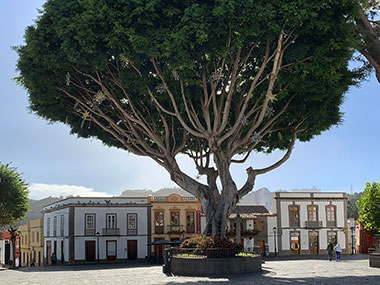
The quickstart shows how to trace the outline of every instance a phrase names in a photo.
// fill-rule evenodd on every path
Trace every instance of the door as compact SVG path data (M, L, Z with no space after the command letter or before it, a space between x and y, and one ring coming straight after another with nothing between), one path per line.
M46 255L47 265L49 265L51 264L51 253L52 255L51 248L51 241L47 241L46 244L46 251L47 257Z
M107 260L112 261L116 260L117 253L116 250L116 241L107 241L107 253L106 251L107 256Z
M131 260L136 260L137 258L137 240L129 240L127 241L128 253L128 259Z
M85 257L87 262L91 262L95 261L95 241L85 241Z
M318 233L316 232L309 232L309 246L310 254L318 254L319 243L318 242Z
M64 261L64 241L61 241L61 262L63 265Z
M154 245L154 250L156 258L157 257L163 257L163 247L164 249L163 245ZM161 240L163 238L155 238L155 241Z
M260 248L260 252L264 257L265 253L265 244L264 240L259 240L258 239L257 244Z

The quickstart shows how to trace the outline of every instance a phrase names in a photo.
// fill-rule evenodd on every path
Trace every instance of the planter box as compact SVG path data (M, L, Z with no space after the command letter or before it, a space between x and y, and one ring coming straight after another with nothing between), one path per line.
M375 267L380 268L380 253L372 253L370 254L369 255L369 266L371 267Z
M245 257L223 258L207 258L203 259L193 258L189 258L171 257L171 271L174 275L193 276L223 276L231 274L248 273L261 271L261 267L262 261L261 256L257 256L253 257Z

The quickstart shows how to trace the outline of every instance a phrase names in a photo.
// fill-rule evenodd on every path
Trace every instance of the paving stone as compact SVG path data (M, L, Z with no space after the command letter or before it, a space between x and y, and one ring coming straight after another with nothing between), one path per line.
M299 283L306 284L380 284L380 268L369 267L368 255L355 255L353 256L343 256L342 262L330 261L323 257L275 258L267 259L263 267L263 271L258 273L234 275L216 278L198 277L168 276L161 272L163 267L142 262L131 262L120 264L82 265L24 268L13 270L8 269L0 271L0 284L67 284L71 285L80 284L136 284L140 285L151 284L208 284L212 283L221 284L295 284Z

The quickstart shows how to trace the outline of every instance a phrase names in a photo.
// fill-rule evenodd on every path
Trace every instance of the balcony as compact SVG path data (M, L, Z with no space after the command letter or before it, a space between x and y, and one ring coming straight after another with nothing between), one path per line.
M103 228L102 231L102 235L105 236L116 236L120 235L120 228Z
M322 228L322 221L305 221L305 228L307 229L311 229Z
M95 236L95 229L87 229L86 227L85 231L85 235L88 236Z
M167 232L170 233L179 233L183 231L184 230L183 227L184 229L183 225L168 225L167 228Z

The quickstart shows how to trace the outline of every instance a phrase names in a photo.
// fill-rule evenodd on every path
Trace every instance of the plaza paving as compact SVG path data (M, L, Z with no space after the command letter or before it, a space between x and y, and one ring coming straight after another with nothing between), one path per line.
M380 284L380 268L369 268L367 255L357 255L355 256L343 256L342 262L329 261L322 257L316 258L307 257L297 258L270 258L263 265L263 271L259 273L229 276L217 278L168 276L162 273L162 267L141 262L122 264L84 265L47 267L38 268L22 268L15 270L0 270L0 284L71 284L136 284L140 285L147 284L258 284L281 284L285 283L292 284L298 283L305 284Z

